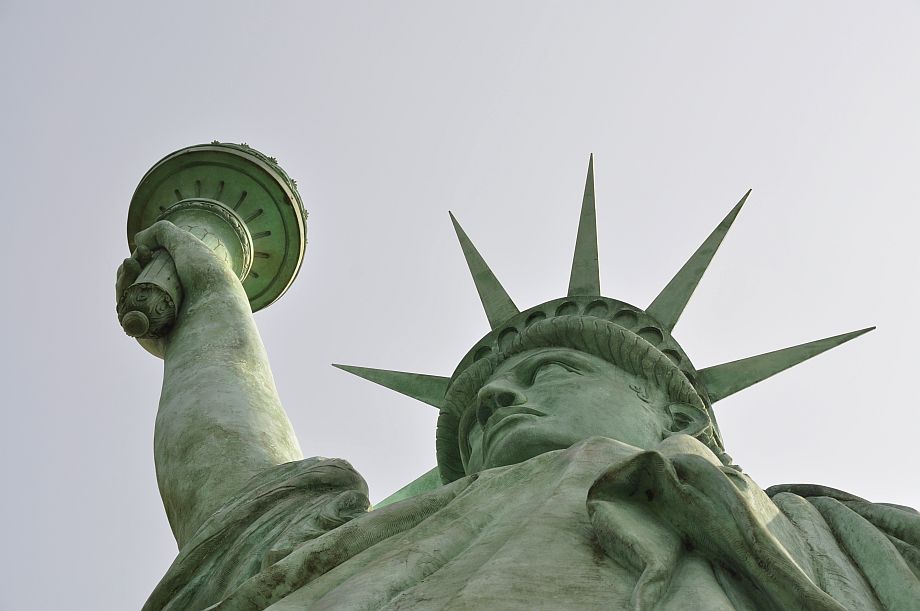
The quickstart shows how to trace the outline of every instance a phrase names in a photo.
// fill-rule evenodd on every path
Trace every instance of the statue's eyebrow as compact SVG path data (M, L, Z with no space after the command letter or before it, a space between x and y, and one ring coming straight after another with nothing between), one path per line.
M521 360L513 369L521 367L526 371L532 371L534 368L547 362L557 362L577 368L587 365L580 361L576 362L572 362L576 359L568 358L569 354L565 351L561 350L553 350L532 355Z
M551 352L543 352L526 357L514 365L511 369L512 371L521 368L528 370L548 359L551 359L556 354L555 350Z

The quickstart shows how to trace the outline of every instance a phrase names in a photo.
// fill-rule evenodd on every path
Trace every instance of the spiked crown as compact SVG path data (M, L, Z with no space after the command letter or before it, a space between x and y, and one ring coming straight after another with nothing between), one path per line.
M589 163L567 295L520 312L453 215L450 216L491 328L466 354L450 377L341 365L337 367L440 409L437 436L438 467L404 489L413 492L464 476L457 434L464 401L456 399L456 386L464 383L475 391L498 361L535 344L565 346L599 354L621 366L631 363L633 372L664 385L679 401L700 403L712 421L707 441L717 452L724 447L712 406L720 400L875 328L872 327L698 370L671 334L695 289L751 191L742 197L646 309L600 295L593 160L592 154ZM591 333L607 335L609 345L601 346L591 340ZM541 338L533 340L537 328Z

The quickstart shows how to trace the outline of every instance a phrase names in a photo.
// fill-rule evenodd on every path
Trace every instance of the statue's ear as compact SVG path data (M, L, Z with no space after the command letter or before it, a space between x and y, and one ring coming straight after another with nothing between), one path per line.
M667 409L671 417L671 423L666 434L669 436L675 434L685 434L694 437L698 437L705 429L711 425L710 419L707 413L702 409L692 405L684 403L671 403Z

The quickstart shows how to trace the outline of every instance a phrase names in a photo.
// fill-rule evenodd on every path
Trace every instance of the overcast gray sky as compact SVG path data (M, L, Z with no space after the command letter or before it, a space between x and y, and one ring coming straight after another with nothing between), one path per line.
M48 2L0 1L4 292L2 469L0 609L130 609L140 607L177 552L155 486L151 438L163 365L124 337L114 315L113 272L127 251L124 232L128 202L140 177L160 157L178 148L215 139L248 143L277 158L298 184L310 214L308 251L301 275L285 298L257 315L277 383L305 452L352 460L379 500L434 465L434 410L329 367L338 362L446 375L488 327L446 214L453 210L520 308L531 306L565 292L588 154L595 152L603 293L643 308L749 186L753 193L674 333L698 368L874 324L879 330L716 405L729 452L763 487L782 482L821 482L873 500L920 506L917 471L918 248L920 141L920 5L916 2L526 2L154 2Z

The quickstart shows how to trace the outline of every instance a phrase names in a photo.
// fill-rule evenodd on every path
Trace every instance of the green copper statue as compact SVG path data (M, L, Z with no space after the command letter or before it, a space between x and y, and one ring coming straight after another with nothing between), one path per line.
M763 490L737 467L726 452L712 408L717 401L869 330L853 332L697 371L670 333L746 197L739 202L645 310L600 295L592 162L589 167L567 296L519 311L454 218L453 222L492 329L462 359L450 378L349 366L340 368L439 408L436 467L372 510L363 478L343 459L304 458L278 397L251 311L276 299L292 281L303 255L304 217L295 186L274 162L246 147L214 144L182 150L160 163L144 178L132 204L128 233L135 251L118 272L119 319L126 330L166 362L155 434L155 460L159 488L180 553L143 608L147 610L538 610L920 610L920 514L903 506L872 503L842 491L815 485L785 485Z

